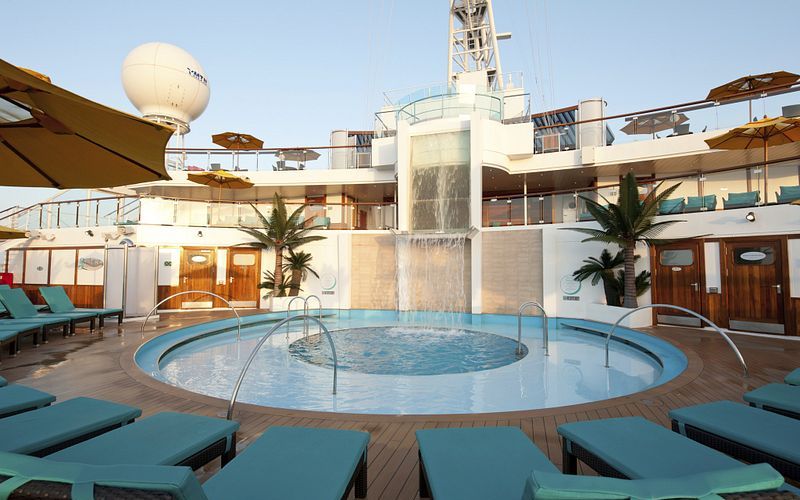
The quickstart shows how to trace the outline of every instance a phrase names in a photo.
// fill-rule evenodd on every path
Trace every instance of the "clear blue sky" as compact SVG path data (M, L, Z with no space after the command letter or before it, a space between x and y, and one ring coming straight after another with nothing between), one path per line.
M372 114L382 101L380 92L446 80L448 0L256 1L128 1L86 0L75 2L32 0L4 4L4 42L0 58L50 75L54 83L115 108L134 113L120 83L121 64L128 52L142 42L161 41L176 44L194 55L204 68L211 84L211 100L205 113L193 125L186 144L190 147L211 147L210 134L227 130L249 132L263 139L267 146L317 145L328 143L330 129L372 127ZM574 104L582 98L601 96L608 102L609 114L703 98L709 88L742 75L778 70L800 71L792 40L800 14L800 2L789 0L762 3L749 0L656 2L628 0L494 0L497 31L512 31L512 40L501 42L503 70L524 72L535 111ZM46 190L0 188L0 207L32 204L47 194Z

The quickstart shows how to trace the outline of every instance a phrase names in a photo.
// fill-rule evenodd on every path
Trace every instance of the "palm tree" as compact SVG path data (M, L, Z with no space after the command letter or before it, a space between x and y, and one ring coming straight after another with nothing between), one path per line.
M274 276L272 271L265 271L263 281L259 284L258 288L262 288L270 291L266 294L269 296L284 297L290 289L290 283L288 277L283 277L282 282L278 282L277 293L275 291L275 283Z
M651 272L643 270L635 277L636 289L637 298L642 295L651 287ZM618 297L624 293L625 274L623 270L619 270L615 276L613 285L617 290Z
M666 243L674 240L657 238L663 230L679 221L669 221L653 222L660 203L671 195L681 184L676 185L659 192L661 183L640 202L637 184L633 173L629 172L620 184L618 202L615 204L608 201L603 195L599 196L608 204L604 206L589 198L582 196L588 210L602 229L580 228L563 228L590 235L582 242L595 241L619 245L623 252L624 268L625 274L623 307L637 308L635 261L635 249L638 242L650 246Z
M319 278L318 273L311 267L310 263L312 259L312 255L304 251L294 252L290 247L289 254L286 258L286 262L283 266L284 272L291 272L291 278L289 282L289 296L297 296L300 291L301 282L306 279L309 273L313 274L315 277Z
M624 263L622 251L618 251L614 257L607 249L603 249L600 258L592 257L583 260L584 264L581 268L573 272L573 278L577 281L581 282L591 277L591 283L594 287L602 280L607 305L619 306L621 292L614 286L615 270Z
M280 288L283 281L283 259L285 250L296 248L304 244L325 239L325 236L313 236L308 233L324 226L304 226L303 221L299 218L307 205L302 205L289 215L283 198L275 192L271 212L269 217L264 216L251 202L252 207L256 213L262 226L260 229L244 227L238 229L258 240L249 244L263 249L275 251L275 265L273 273L273 296L282 296Z

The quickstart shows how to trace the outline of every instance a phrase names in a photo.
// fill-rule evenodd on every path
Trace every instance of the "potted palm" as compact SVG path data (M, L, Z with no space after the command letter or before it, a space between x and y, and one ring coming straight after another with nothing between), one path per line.
M302 250L297 252L290 248L288 254L285 258L284 271L290 273L290 279L288 280L289 288L288 296L298 296L301 289L301 283L307 278L309 273L319 278L318 274L311 266L312 255Z
M616 283L615 271L624 263L622 251L618 251L613 257L607 249L603 249L599 258L595 257L590 257L583 260L584 265L577 270L573 272L573 277L577 282L582 282L590 278L592 286L596 286L601 280L602 282L607 305L619 306L621 293Z

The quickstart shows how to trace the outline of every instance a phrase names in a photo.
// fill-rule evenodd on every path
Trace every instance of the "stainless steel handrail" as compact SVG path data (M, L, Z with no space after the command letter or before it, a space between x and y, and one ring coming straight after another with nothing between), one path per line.
M299 300L303 301L303 315L307 314L307 299L300 296L296 296L291 299L287 305L286 313L286 317L289 318L292 304L295 300ZM290 328L289 324L287 323L286 335L288 336ZM307 323L304 323L304 330L307 325Z
M302 315L286 318L271 327L269 331L260 339L251 352L240 373L233 390L229 404L226 418L231 421L239 391L245 376L256 355L267 339L286 323L299 319L310 320L317 322L327 338L331 348L334 365L333 370L333 385L332 394L337 394L337 375L338 361L333 341L329 331L321 321L313 316Z
M650 308L669 308L681 311L689 314L705 322L715 330L718 334L722 336L735 353L743 369L744 378L749 378L749 373L748 368L742 355L735 343L714 323L704 316L689 309L679 306L668 304L651 304L647 305L643 305L629 311L619 318L614 324L608 334L605 341L605 367L609 367L609 344L615 330L622 320L637 311Z
M308 301L313 298L317 300L318 304L318 317L321 321L322 317L322 305L321 300L317 295L313 294L308 296L305 299L305 314L309 314L310 309L308 305ZM306 331L307 329L307 323L306 325Z
M241 318L235 307L226 299L212 292L192 290L193 291L184 291L173 294L159 302L154 306L146 316L142 324L141 331L141 337L144 338L145 325L150 316L155 312L160 305L175 297L188 294L203 294L215 297L226 303L236 316L237 320L237 333L236 337L237 343L240 339L241 327Z
M549 356L549 342L548 321L548 317L545 310L542 305L535 301L528 301L521 304L518 310L518 339L517 354L522 355L521 343L522 325L522 315L526 307L535 306L542 312L543 318L543 347L545 351L545 356Z

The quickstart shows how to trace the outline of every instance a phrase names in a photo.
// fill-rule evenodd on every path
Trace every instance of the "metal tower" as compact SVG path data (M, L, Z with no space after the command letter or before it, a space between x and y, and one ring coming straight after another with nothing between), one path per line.
M492 6L492 0L450 0L449 48L448 81L452 82L457 79L457 75L464 73L486 71L488 88L497 88L502 89L504 87L499 50L497 43L498 39L510 38L510 33L496 34Z

